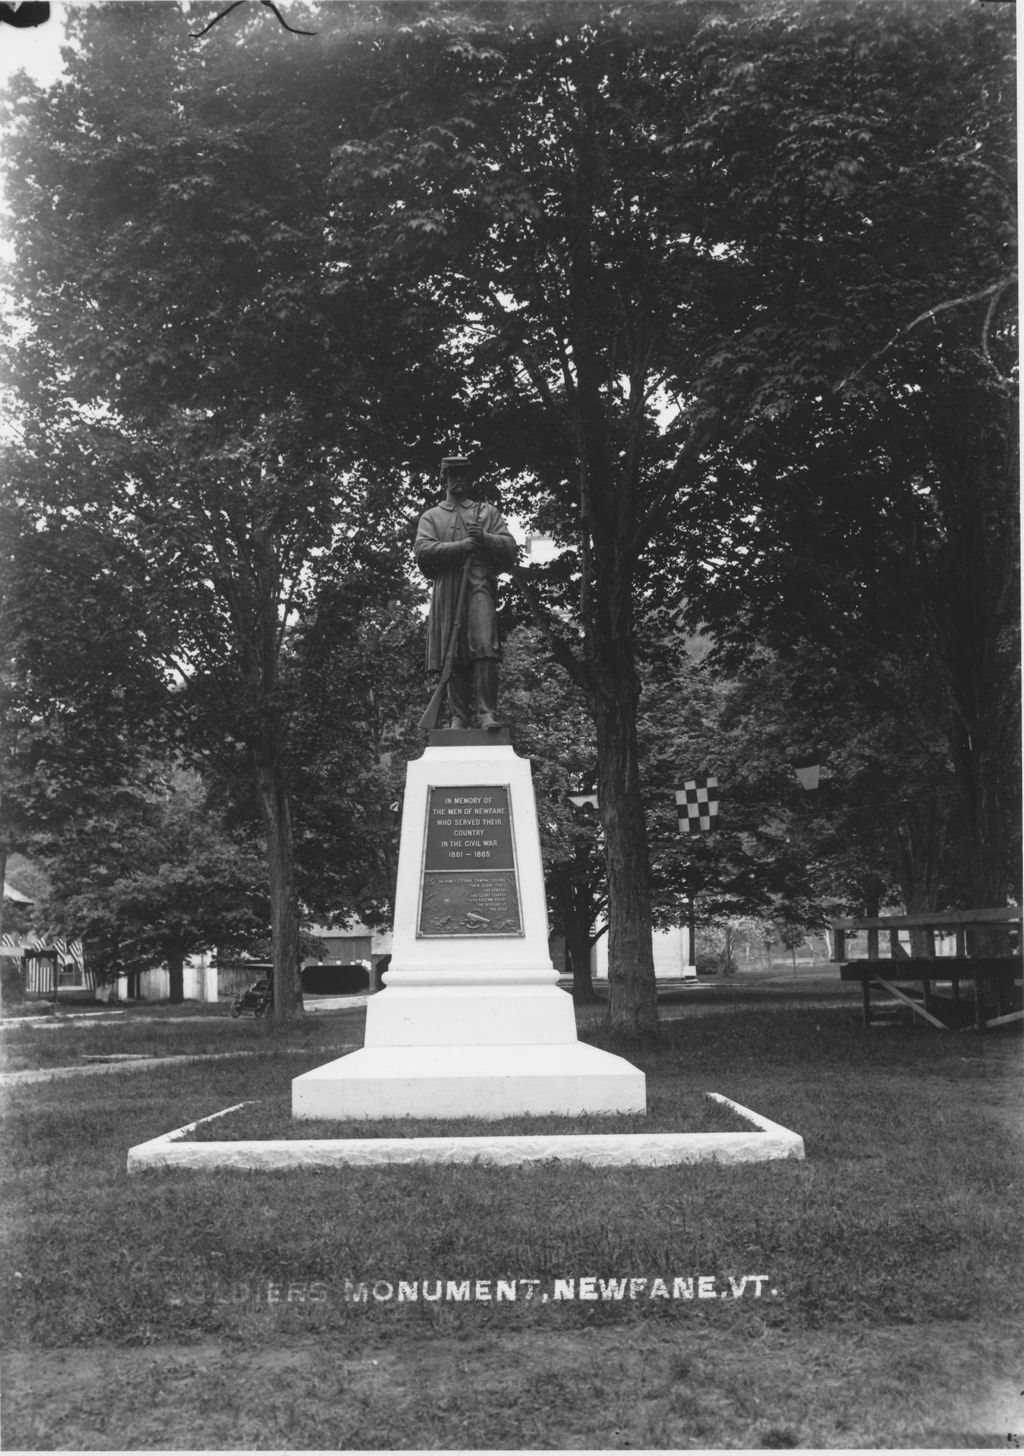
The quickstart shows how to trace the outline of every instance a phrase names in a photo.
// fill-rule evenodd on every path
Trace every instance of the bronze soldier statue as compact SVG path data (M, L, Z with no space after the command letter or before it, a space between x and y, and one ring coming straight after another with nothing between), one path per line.
M426 669L442 674L438 689L422 724L433 727L446 683L452 728L496 730L501 726L497 713L499 642L497 624L496 576L513 568L519 550L502 516L494 506L472 498L473 471L469 460L461 455L442 459L442 476L446 489L445 500L421 515L415 543L415 558L423 574L433 580L426 649Z

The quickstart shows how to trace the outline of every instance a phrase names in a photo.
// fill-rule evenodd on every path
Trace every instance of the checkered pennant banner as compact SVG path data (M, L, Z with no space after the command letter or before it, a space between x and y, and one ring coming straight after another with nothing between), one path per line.
M683 788L675 791L680 833L697 833L716 829L719 809L718 777L707 777L684 782Z

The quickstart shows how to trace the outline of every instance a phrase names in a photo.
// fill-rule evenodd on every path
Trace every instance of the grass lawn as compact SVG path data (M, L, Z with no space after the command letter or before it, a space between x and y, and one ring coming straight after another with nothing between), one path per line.
M571 1120L571 1132L607 1134L744 1132L756 1134L759 1130L731 1108L698 1094L679 1077L664 1074L647 1078L647 1113L564 1117L530 1115L489 1119L483 1127L479 1118L432 1119L427 1125L412 1118L342 1121L292 1119L290 1089L242 1106L193 1127L182 1141L209 1142L246 1140L381 1139L404 1137L472 1137L484 1132L497 1136L564 1134Z
M271 1023L250 1017L233 1021L227 1007L207 1006L200 1015L194 1008L172 1007L143 1008L133 1006L130 1011L92 1016L59 1014L44 1018L19 1018L2 1022L2 1070L7 1072L37 1068L73 1066L126 1055L171 1056L261 1052L276 1041ZM362 1043L363 1011L306 1016L287 1037L288 1046L318 1053L318 1063Z
M249 1051L257 1054L6 1086L1 1282L5 1449L348 1449L827 1447L1008 1448L1022 1434L1020 1037L1012 1027L981 1036L911 1027L862 1028L858 988L729 986L666 998L663 1045L626 1053L648 1073L655 1110L717 1091L803 1135L808 1160L729 1167L594 1169L565 1163L512 1169L458 1166L261 1173L124 1171L128 1147L249 1098L280 1105L293 1077L361 1042L361 1012L317 1015L282 1033L254 1020L159 1024L129 1015L110 1026L3 1030L11 1067L93 1065L92 1057ZM600 1041L598 1016L580 1011L581 1034Z

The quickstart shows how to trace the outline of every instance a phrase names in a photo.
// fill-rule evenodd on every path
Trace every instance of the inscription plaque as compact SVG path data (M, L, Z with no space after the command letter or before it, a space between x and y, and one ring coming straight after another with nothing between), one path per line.
M431 787L429 798L418 932L420 937L479 936L523 936L507 786Z

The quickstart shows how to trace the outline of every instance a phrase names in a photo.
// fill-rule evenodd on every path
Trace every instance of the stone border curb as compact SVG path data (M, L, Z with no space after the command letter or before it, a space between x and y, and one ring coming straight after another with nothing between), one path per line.
M752 1132L600 1134L389 1138L190 1142L182 1140L195 1128L250 1104L243 1102L129 1149L127 1173L155 1167L203 1171L218 1169L271 1171L295 1168L378 1167L394 1165L476 1163L487 1166L511 1166L555 1160L573 1161L599 1167L662 1166L702 1162L733 1164L805 1157L803 1137L717 1093L706 1093L708 1097L731 1109L758 1129Z

